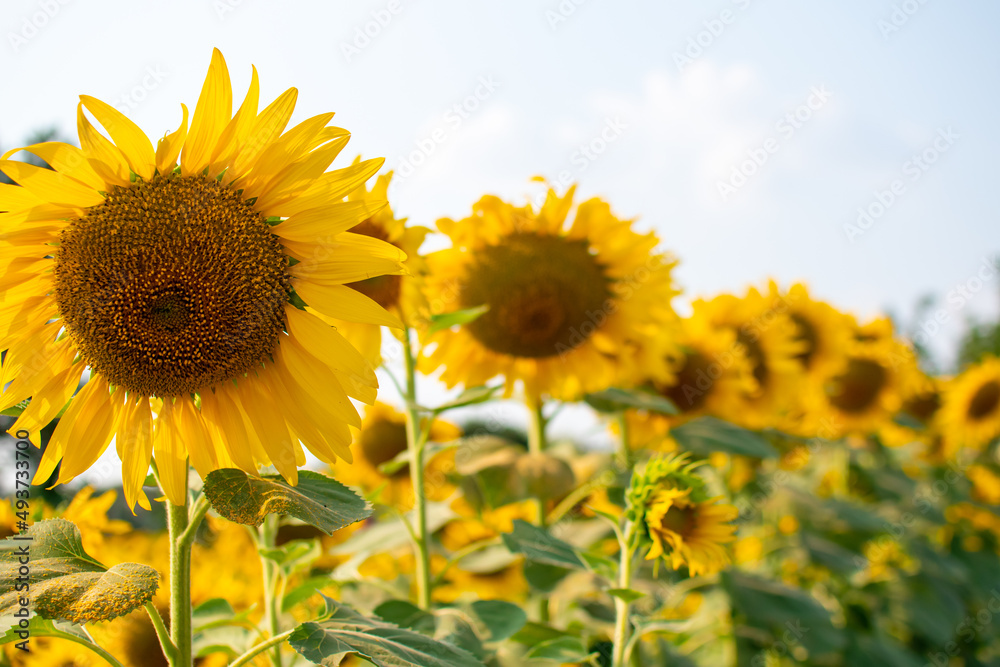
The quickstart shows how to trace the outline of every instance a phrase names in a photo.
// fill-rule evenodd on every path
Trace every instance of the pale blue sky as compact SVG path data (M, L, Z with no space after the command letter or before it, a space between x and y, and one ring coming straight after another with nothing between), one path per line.
M607 196L615 211L655 230L681 261L678 277L688 299L775 278L784 283L805 279L818 296L865 316L887 307L906 313L922 293L945 294L973 279L983 258L1000 252L995 161L1000 144L996 113L1000 75L1000 5L986 0L844 0L806 3L789 0L730 0L621 3L608 0L270 2L263 0L5 0L0 8L0 143L10 147L41 126L54 125L72 134L77 94L88 93L121 106L153 137L177 126L181 101L194 106L214 45L223 49L241 100L254 63L268 100L290 85L301 89L296 120L334 109L337 123L354 133L346 153L385 157L396 168L421 145L429 156L390 192L397 211L424 225L441 216L462 216L486 192L514 198L539 194L529 176L572 177L584 196ZM996 314L1000 281L992 276L966 299L951 299L947 328L932 343L946 350L967 314ZM875 191L888 191L898 178L896 201L868 229L848 237L859 207L879 209ZM751 153L768 159L724 200L718 189ZM923 171L906 162L927 149L936 160ZM691 41L704 45L691 62L677 65ZM369 43L354 39L379 15L385 25L371 23ZM938 132L949 128L954 138L933 148ZM594 141L593 160L578 149ZM796 110L805 121L782 124Z

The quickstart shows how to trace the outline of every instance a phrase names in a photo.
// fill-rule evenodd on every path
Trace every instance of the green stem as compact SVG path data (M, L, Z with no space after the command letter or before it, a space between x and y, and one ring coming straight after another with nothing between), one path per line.
M416 573L418 592L418 606L422 609L430 609L431 605L433 584L431 577L428 537L426 497L424 491L424 453L429 431L429 424L425 433L422 427L416 396L416 364L412 345L410 328L405 327L403 344L406 367L406 428L407 444L410 456L410 470L414 501L414 511L416 515L415 546Z
M170 633L173 644L176 648L175 658L171 663L172 667L193 667L192 638L191 569L191 533L187 532L190 525L188 510L188 499L186 495L184 505L178 506L166 501L170 546Z
M146 602L145 607L161 645L164 655L167 659L169 664L175 664L177 660L177 648L171 639L168 631L158 611L152 602Z
M280 617L278 609L278 601L276 593L277 583L280 573L278 564L266 558L261 558L263 581L263 588L265 599L265 621L269 632L272 638L280 635ZM275 545L278 527L278 516L274 514L267 514L259 530L259 544L262 549L272 549ZM273 667L282 667L280 642L273 645L270 656Z
M231 667L240 667L249 663L255 657L264 651L274 646L279 646L286 639L296 631L292 629L278 635L273 636L264 642L253 647L239 657L228 666Z
M529 452L534 455L541 455L547 449L546 431L547 421L544 415L544 401L540 398L532 401L529 397L527 404L529 415L528 446ZM550 619L549 599L543 595L538 598L538 618L541 623L548 623ZM544 496L538 496L536 500L537 506L537 525L543 528L547 527L546 506L546 500Z
M626 667L626 649L629 639L629 614L631 603L619 597L615 597L616 621L614 636L614 646L612 662L612 667ZM626 529L627 536L623 537L622 532L618 532L620 551L620 558L618 582L618 588L626 590L631 587L632 569L634 554L634 544L635 528L633 524L629 524Z
M630 474L633 466L633 454L631 450L630 432L630 428L626 413L627 412L623 411L617 414L617 418L620 434L620 449L618 458L623 470L626 474Z

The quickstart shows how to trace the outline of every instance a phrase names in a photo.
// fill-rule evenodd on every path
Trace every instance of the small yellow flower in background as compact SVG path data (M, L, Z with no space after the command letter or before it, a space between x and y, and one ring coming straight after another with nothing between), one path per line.
M378 502L404 510L412 508L414 502L412 482L408 465L404 465L391 474L382 473L378 468L407 450L405 415L389 405L378 402L366 410L361 429L356 431L352 450L355 456L353 461L339 461L331 467L332 475L344 484L358 487L368 494L378 491ZM424 492L430 500L442 501L451 496L455 489L447 476L454 468L455 449L451 448L436 454L426 461ZM429 442L448 443L462 436L460 427L439 419L430 424Z
M719 499L708 497L704 481L694 472L700 463L690 463L685 455L651 459L641 472L636 473L627 492L629 519L640 524L649 547L646 557L649 561L662 556L675 570L686 565L691 576L715 573L727 566L730 561L725 545L735 541L736 526L732 524L739 514L733 505L717 503Z
M504 376L508 396L519 382L532 404L543 396L570 400L588 392L635 380L639 372L669 378L667 354L673 346L676 317L669 301L676 293L671 274L675 259L655 252L657 236L633 232L632 221L618 219L603 200L591 199L578 205L572 223L566 224L573 205L574 187L561 197L550 190L543 206L536 212L530 205L520 208L488 195L473 206L472 216L458 221L439 219L438 228L452 239L452 247L428 255L427 297L434 314L487 306L487 311L466 325L432 334L426 341L433 348L420 363L426 373L444 367L440 377L449 387L482 385L496 376Z
M778 528L779 532L785 535L790 535L798 532L800 528L800 525L796 517L789 515L783 515L778 522Z
M941 410L942 426L946 439L953 443L952 448L965 447L978 449L1000 435L1000 358L988 357L981 362L968 368L951 382L945 393Z
M760 560L763 554L763 542L758 536L748 536L740 538L736 541L733 547L733 560L736 565L745 565L754 563Z
M154 145L135 124L110 105L82 95L77 117L81 148L53 141L10 151L0 159L0 169L19 185L0 185L0 226L7 246L0 283L0 349L6 349L0 410L33 398L11 429L26 429L37 446L39 430L52 421L72 397L85 368L91 377L59 421L34 478L45 481L61 461L58 483L68 482L92 466L113 439L121 459L125 498L129 506L149 504L141 488L153 456L168 499L182 505L187 487L188 460L203 477L216 468L236 467L255 474L260 465L272 465L293 485L305 459L301 443L326 463L349 457L350 425L361 425L351 398L370 404L376 399L377 379L366 361L337 331L303 308L307 306L327 317L397 327L400 320L348 284L375 276L404 273L405 253L391 243L347 231L374 215L375 203L342 200L377 172L383 160L372 160L335 171L326 171L350 138L348 131L328 125L332 112L309 118L284 133L298 93L291 88L259 113L259 83L255 69L248 94L234 115L230 74L221 53L216 49L189 128L185 106L181 126ZM48 162L52 170L6 159L23 149ZM93 127L87 111L106 129L110 139Z
M417 326L427 318L427 306L420 287L420 281L427 270L425 259L417 253L430 229L420 226L406 226L406 218L396 219L390 204L379 208L387 199L387 190L393 175L391 171L378 177L370 191L363 184L348 195L348 201L363 203L368 202L372 210L378 209L376 213L347 231L384 241L400 249L407 256L404 264L408 275L388 274L351 282L347 286L370 298L409 326ZM374 368L382 363L382 345L381 326L373 323L343 321L317 314L334 325L365 357Z

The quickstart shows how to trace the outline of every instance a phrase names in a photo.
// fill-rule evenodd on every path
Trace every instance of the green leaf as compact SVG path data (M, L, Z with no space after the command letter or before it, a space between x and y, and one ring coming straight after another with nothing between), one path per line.
M289 575L299 569L307 567L323 554L319 540L312 539L310 540L293 540L278 547L267 549L261 549L260 553L263 557L276 563L285 575Z
M224 518L243 525L258 526L269 513L290 515L329 534L348 525L365 519L372 514L372 510L363 499L338 481L313 471L300 471L297 486L291 486L278 474L255 478L238 469L228 468L211 471L204 481L204 492L214 509Z
M587 661L593 655L589 652L581 639L574 637L560 637L539 643L526 653L525 657L529 659L543 659L576 663Z
M779 454L773 446L758 434L735 425L712 417L701 417L671 429L670 434L682 449L699 455L706 456L714 452L721 452L741 455L754 458L776 458Z
M433 409L434 414L440 414L446 411L457 408L482 403L491 400L498 392L502 390L503 386L478 386L463 390L458 397Z
M0 645L21 641L27 638L44 637L56 637L70 635L91 643L90 637L83 626L44 618L38 615L32 615L28 622L28 628L13 627L0 637ZM27 632L27 636L20 635Z
M645 596L646 594L632 589L614 588L607 590L609 594L626 602L629 603L633 602Z
M425 633L434 631L435 625L434 616L408 601L402 600L388 600L374 609L374 613L386 622L402 627Z
M591 552L581 552L580 556L586 563L588 568L597 574L609 580L613 580L617 573L618 564L612 559L603 555Z
M129 613L151 600L159 584L159 573L149 566L133 563L121 563L109 569L84 552L79 528L65 519L52 519L35 523L19 535L5 539L0 552L0 616L6 624L21 607L19 601L26 593L16 590L20 567L29 567L31 610L45 618L82 623L109 620ZM26 565L20 561L26 557L30 559Z
M502 535L503 541L512 552L524 554L527 559L531 561L562 567L582 569L585 564L574 547L567 543L553 536L545 530L517 518L513 523L513 531Z
M596 410L603 413L617 413L629 409L636 409L668 415L678 415L679 411L672 401L656 393L639 389L610 388L602 391L586 395L584 399L588 404Z
M532 646L544 641L560 637L572 636L570 634L547 625L532 621L529 621L525 626L511 637L511 640L517 643L525 645Z
M528 561L523 564L523 571L525 578L533 590L538 592L547 593L553 591L560 582L573 571L571 569L540 562Z
M440 314L433 315L430 317L427 335L432 335L437 332L451 327L457 325L461 325L471 323L489 310L489 306L485 304L477 307Z
M365 658L379 667L484 667L483 663L463 649L416 632L381 621L364 617L345 605L326 597L328 617L325 621L305 623L297 627L288 640L292 647L308 660L324 667L336 667L344 657L352 654Z
M487 652L480 638L470 620L463 614L452 609L443 609L438 612L436 629L434 633L434 638L460 648L481 661L486 658Z
M509 602L498 600L476 600L471 605L471 612L489 631L488 641L501 641L510 637L522 629L527 622L527 615L521 607Z

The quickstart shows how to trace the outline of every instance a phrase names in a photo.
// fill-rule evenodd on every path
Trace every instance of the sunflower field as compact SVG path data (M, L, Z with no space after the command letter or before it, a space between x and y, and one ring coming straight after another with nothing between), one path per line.
M440 218L432 229L395 216L384 159L342 157L350 135L323 113L289 127L298 90L263 100L256 69L245 97L235 97L227 63L216 49L199 97L175 129L152 141L117 107L84 94L77 109L77 144L47 141L8 150L0 160L0 313L2 416L12 489L0 509L0 665L15 667L293 667L297 665L408 667L647 667L982 667L1000 665L1000 371L995 333L982 328L968 338L960 373L929 373L921 350L886 317L863 319L811 295L808 286L760 279L754 288L694 300L682 316L676 258L661 238L616 213L612 203L533 177L544 195L529 203L485 195L457 219ZM113 444L120 461L120 488L97 488L81 483ZM554 434L553 421L567 416L596 423L604 446Z

